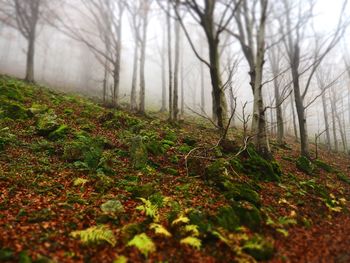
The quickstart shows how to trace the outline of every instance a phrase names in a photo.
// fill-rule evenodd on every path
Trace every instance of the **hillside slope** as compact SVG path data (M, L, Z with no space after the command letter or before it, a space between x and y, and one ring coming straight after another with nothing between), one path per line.
M249 146L240 153L240 131L233 131L237 144L226 150L215 146L219 138L215 131L203 125L186 122L176 127L170 125L156 117L140 117L121 111L105 109L82 97L55 93L45 88L27 84L5 76L0 76L0 262L254 262L258 260L273 262L350 262L350 228L349 204L350 196L350 163L348 157L321 151L319 160L310 163L298 156L298 147L292 143L286 148L273 144L273 150L276 161L266 162Z

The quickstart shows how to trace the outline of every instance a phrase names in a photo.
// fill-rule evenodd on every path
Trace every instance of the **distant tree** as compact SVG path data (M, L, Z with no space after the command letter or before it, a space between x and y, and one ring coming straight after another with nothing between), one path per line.
M347 4L347 0L343 1L343 6L337 26L333 34L323 39L315 34L314 41L314 49L311 58L309 56L311 50L304 50L306 45L303 45L303 40L309 28L313 29L312 25L314 2L310 0L309 6L305 6L303 1L299 1L283 0L281 10L282 13L281 18L281 30L284 36L284 43L287 54L288 62L290 66L293 83L294 96L296 109L299 122L299 127L301 147L301 154L310 158L306 112L308 106L305 100L310 88L316 72L324 59L337 44L343 35L346 29L343 19L344 10ZM307 80L302 81L303 75Z
M37 36L37 30L39 22L44 20L44 17L48 8L48 1L44 0L0 0L0 20L7 25L12 27L18 30L22 36L26 39L27 43L26 62L26 69L25 80L29 82L34 82L34 68L35 48L35 44Z
M75 40L85 44L95 56L99 62L104 68L104 83L103 92L105 97L108 83L107 78L107 73L113 76L112 103L115 107L119 106L119 96L120 74L121 64L122 42L123 16L126 6L124 0L112 1L114 0L94 0L84 1L80 0L79 5L68 2L67 6L69 9L69 13L57 12L56 15L58 23L54 24L58 30ZM93 28L87 28L86 25Z

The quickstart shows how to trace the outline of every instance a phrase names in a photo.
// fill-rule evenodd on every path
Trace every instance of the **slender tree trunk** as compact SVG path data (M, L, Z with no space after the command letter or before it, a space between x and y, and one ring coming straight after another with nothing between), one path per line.
M147 36L148 18L149 6L148 0L145 0L144 4L144 8L142 30L141 54L140 57L140 104L139 109L140 113L144 114L145 112L145 68L146 50Z
M331 105L332 121L333 136L334 142L334 151L337 152L339 151L338 147L338 143L336 127L336 118L335 107L335 103L333 99L334 98L329 99L331 100Z
M168 75L169 75L168 79L168 83L169 87L168 86L169 100L169 120L172 121L173 115L173 97L172 99L173 93L173 89L172 85L173 85L172 58L172 46L171 23L171 19L170 15L171 11L171 5L170 1L168 1L168 5L167 26L167 30L168 50Z
M294 100L295 102L294 97L294 93L292 93L290 99L291 97L291 106L293 122L293 126L294 134L296 142L299 142L299 139L297 125L297 120L295 111Z
M137 40L135 41L134 52L133 65L132 82L131 89L130 106L132 111L136 111L137 109L137 100L136 96L137 82L138 62L138 50L139 50Z
M201 112L204 113L205 113L205 88L204 71L204 66L202 62L200 65L200 69L201 85L201 104L200 102ZM201 54L203 54L203 47L201 44Z
M224 92L222 88L222 83L219 66L218 43L214 43L217 41L215 40L210 41L209 51L210 63L211 67L210 69L211 81L213 89L212 93L213 95L213 102L214 112L217 119L217 125L220 131L224 131L225 124L227 117L227 105L226 98Z
M184 115L184 82L185 78L184 65L184 51L182 48L181 57L181 116L183 119ZM180 46L183 46L183 44L181 41L182 45Z
M165 48L166 42L166 37L164 33L163 35L162 47L161 56L161 71L162 89L162 105L160 110L161 112L165 112L166 110L166 96L167 94L166 89L167 91L166 84L166 52Z
M328 112L326 100L326 95L324 91L322 94L322 99L323 111L325 127L326 134L326 138L327 150L330 151L331 151L331 143L329 127Z
M284 130L283 115L282 110L281 97L279 89L279 87L277 79L275 79L274 82L274 89L276 105L276 112L277 130L277 143L281 145L285 143L284 138Z
M180 50L180 25L178 21L175 21L174 25L175 35L175 56L174 75L174 84L173 103L173 121L177 121L178 119L178 114L179 110L178 105L178 96L179 78L179 74ZM178 7L179 1L177 0L176 1L176 10Z
M25 80L28 82L34 82L34 64L35 46L35 30L34 28L34 32L29 36L28 41L27 59L26 66L26 73Z

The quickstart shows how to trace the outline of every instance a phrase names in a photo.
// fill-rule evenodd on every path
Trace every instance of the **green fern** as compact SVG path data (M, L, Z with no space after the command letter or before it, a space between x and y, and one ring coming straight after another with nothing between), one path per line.
M113 261L113 263L127 263L128 261L128 259L124 256L119 256L118 258Z
M106 226L94 226L84 230L72 231L70 235L74 238L78 238L85 244L97 244L101 242L102 241L104 241L110 244L114 247L116 244L116 240L114 235L112 231Z
M76 178L73 183L74 186L84 186L89 180L82 178Z
M137 210L145 212L145 214L151 218L156 222L159 221L159 217L158 208L157 206L152 204L150 200L146 200L145 198L139 198L143 203L144 204L136 207Z
M200 228L196 225L186 225L184 228L185 232L187 233L191 233L191 236L195 237L199 236L199 233L200 235L198 228Z
M180 214L180 216L172 222L172 225L176 225L177 224L182 223L186 224L190 222L190 219L183 214Z
M154 243L151 238L150 238L144 233L134 236L134 238L128 242L127 246L134 246L146 257L148 257L148 254L156 251L156 247Z
M182 244L185 244L193 247L199 250L201 247L201 240L195 237L190 236L185 238L184 238L180 240L181 245Z
M166 237L170 237L172 236L170 232L163 226L159 224L153 223L149 226L151 227L149 228L154 230L156 234L162 235Z

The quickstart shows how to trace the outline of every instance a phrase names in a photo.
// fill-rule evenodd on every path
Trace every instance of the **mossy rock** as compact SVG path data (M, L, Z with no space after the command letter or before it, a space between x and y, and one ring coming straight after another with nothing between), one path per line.
M257 207L251 203L247 201L241 201L237 202L233 202L232 207L239 219L241 224L246 226L255 231L258 230L261 225L262 219L261 213Z
M311 161L306 157L305 156L301 156L297 159L296 164L297 168L301 171L307 173L305 174L312 175L313 173L315 168Z
M155 189L153 184L149 183L148 184L142 185L136 185L128 186L127 185L126 190L132 194L132 197L137 198L147 198L156 192L156 189Z
M123 226L123 228L121 230L121 234L122 240L125 244L126 243L130 240L136 235L141 233L144 232L145 228L144 224L140 223L133 223Z
M38 134L45 136L49 135L52 132L59 128L59 126L60 126L58 122L57 117L53 112L47 112L49 113L42 114L38 116L36 123L36 127Z
M29 112L31 116L34 116L38 114L42 114L48 111L48 106L44 104L41 104L33 103L31 107L31 108L28 109Z
M335 172L335 169L330 165L319 159L315 159L313 163L319 168L320 168L325 171L329 173Z
M236 172L242 172L244 168L244 167L240 159L236 157L231 158L229 159L229 163Z
M282 174L279 164L275 161L268 161L259 155L252 147L248 147L247 151L248 153L248 157L243 163L243 171L248 175L255 179L260 181L273 182L280 182L280 178Z
M229 180L229 176L228 171L229 163L224 159L218 159L205 168L205 180L210 184L220 188L221 189L225 190L225 188L224 183Z
M131 139L130 154L131 159L133 167L136 169L140 169L145 167L147 164L148 158L148 154L146 146L144 144L141 136L136 136Z
M257 206L260 206L261 202L261 200L259 194L249 186L245 184L234 184L230 182L227 182L224 184L226 188L226 192L224 194L227 199L231 200L240 201L245 200L243 201L248 201L252 203Z
M67 125L63 124L64 125L61 125L54 131L49 134L48 137L51 140L56 140L65 138L68 133L69 133L70 129Z
M187 136L183 139L183 143L187 144L189 146L194 147L196 145L197 141L197 140L189 136Z
M17 86L18 85L11 85L11 83L7 80L1 80L0 85L0 96L3 96L7 98L8 99L18 101L20 102L24 100L23 94L20 91Z
M236 231L237 229L240 225L240 219L236 213L236 211L231 207L224 207L220 208L216 216L216 220L215 220L217 225L229 231Z
M257 260L260 261L266 261L272 258L274 254L274 247L273 243L269 242L259 235L254 235L252 238L245 242L243 246L243 251L252 256Z
M338 174L337 172L337 178L342 181L348 184L350 184L350 177L345 175L345 174L339 172Z
M0 118L6 118L6 117L14 120L21 119L26 119L28 118L28 114L27 109L23 107L23 105L17 102L6 99L7 98L0 97Z
M73 142L66 143L64 147L63 159L69 161L76 161L83 160L84 158L84 153L87 149L86 145L83 143L79 141L71 141Z

